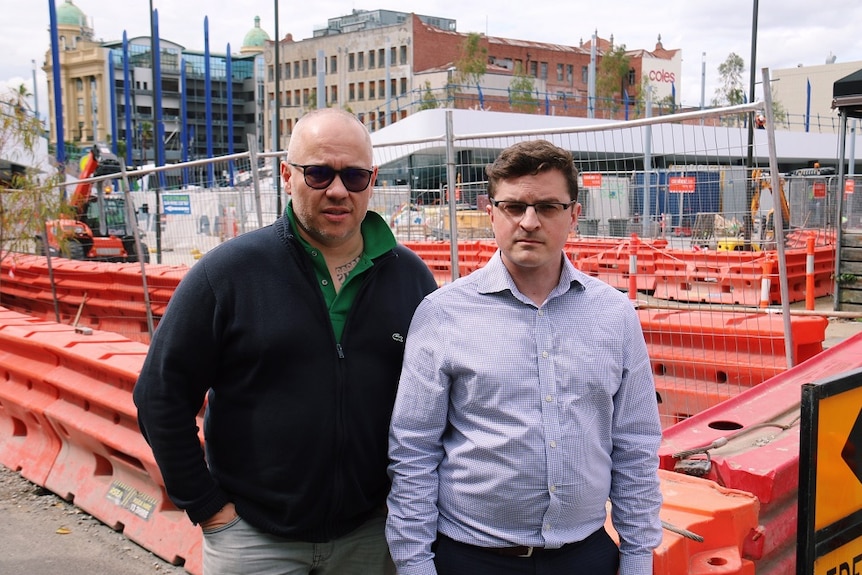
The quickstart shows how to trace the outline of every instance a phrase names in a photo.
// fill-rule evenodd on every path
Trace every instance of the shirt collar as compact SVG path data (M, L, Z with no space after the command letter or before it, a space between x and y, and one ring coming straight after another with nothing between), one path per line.
M486 294L502 292L507 290L514 294L521 294L503 262L501 252L499 248L484 267L485 273L481 274L480 278L477 283L477 288L480 293ZM560 279L557 285L548 296L549 300L565 293L569 290L581 291L585 290L585 284L581 279L582 273L577 270L565 254L561 251L563 263Z

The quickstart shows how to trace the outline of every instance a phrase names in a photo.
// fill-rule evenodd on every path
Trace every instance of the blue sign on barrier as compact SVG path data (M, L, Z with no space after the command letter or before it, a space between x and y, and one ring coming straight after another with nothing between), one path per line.
M174 215L191 215L190 196L187 194L166 194L162 196L163 210L163 214Z

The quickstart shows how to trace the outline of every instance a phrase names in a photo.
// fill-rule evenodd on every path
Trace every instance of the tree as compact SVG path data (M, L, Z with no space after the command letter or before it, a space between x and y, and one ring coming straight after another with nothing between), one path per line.
M308 110L313 110L317 108L317 88L312 88L307 96L305 101L305 105Z
M596 77L596 95L599 100L603 99L610 103L611 110L615 114L619 109L619 103L623 99L623 94L629 86L628 82L630 67L630 60L626 53L626 46L622 44L617 46L612 46L610 50L603 55L599 64Z
M471 32L466 37L461 47L461 54L459 59L455 64L458 71L459 81L463 82L469 85L478 85L487 70L487 47L481 44L482 38L479 33Z
M515 74L509 86L509 98L512 109L519 112L534 112L539 102L534 95L535 90L535 86L533 78L524 73L520 63L515 66Z
M742 75L745 68L745 63L743 59L735 53L730 53L725 61L719 65L718 70L721 81L721 85L715 90L715 96L712 101L712 106L737 105L745 103L744 85L742 79Z
M44 232L46 220L61 211L63 192L53 194L52 190L59 176L51 175L47 155L47 141L43 139L45 131L42 123L33 112L26 100L31 96L23 84L15 89L9 89L0 98L0 155L6 162L0 173L0 259L11 257L17 252L32 253L34 249L33 238Z
M439 103L433 93L431 87L431 82L426 80L420 105L419 106L419 110L435 109L439 107Z
M142 121L139 127L139 130L141 139L142 157L142 164L145 165L147 160L147 150L153 142L153 125L148 121Z

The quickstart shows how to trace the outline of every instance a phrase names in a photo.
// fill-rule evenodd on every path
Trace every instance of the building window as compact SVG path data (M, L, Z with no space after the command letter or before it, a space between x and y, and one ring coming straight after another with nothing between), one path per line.
M406 45L402 45L401 47L400 45L400 55L399 62L402 66L407 64L407 47Z
M375 59L376 51L372 50L368 52L368 63L369 69L373 69L376 67L375 64Z
M400 94L403 95L407 93L407 78L401 78L400 81L401 91L400 89Z
M82 79L78 78L77 80L76 78L76 87L78 92L82 92L83 90L83 83Z
M316 58L311 60L311 75L316 77L317 73L317 60Z
M558 82L562 82L564 79L564 66L561 62L556 65L556 73L557 77L556 78Z
M336 85L333 85L330 90L331 94L331 103L335 104L338 100L338 89Z
M303 78L308 77L309 73L309 61L306 59L302 61L302 76Z
M348 56L348 71L351 72L355 70L355 54L351 52Z
M364 52L360 52L358 53L357 54L357 66L358 70L364 70L365 66L364 59L365 54Z
M291 77L291 67L290 63L285 63L283 67L283 78L286 79L290 79Z
M569 64L568 66L567 64L567 75L566 79L570 86L573 82L573 65Z
M541 62L540 68L541 72L541 79L547 80L548 76L548 63L546 62Z
M378 83L378 92L381 98L385 98L386 97L385 90L385 81L383 80L379 80Z
M530 67L529 74L534 77L537 77L538 73L538 64L535 60L530 62Z
M385 49L382 48L378 50L378 58L379 65L384 68L386 64L385 59Z
M589 75L589 70L588 66L582 66L581 71L581 81L584 85L588 83Z
M396 47L391 47L390 50L390 64L393 65L397 62L397 56Z
M355 101L355 85L354 83L350 83L348 87L348 100L351 101Z
M365 99L364 88L365 85L364 82L359 82L358 85L358 100L362 101L363 100Z
M333 74L337 73L337 56L334 55L330 57L330 68L329 72Z
M632 86L636 84L636 73L634 68L631 68L628 73L628 84Z
M84 103L84 99L82 98L78 98L77 101L78 116L83 116L85 112Z
M300 78L300 62L295 60L294 64L293 69L294 67L294 72L293 74L294 78Z
M293 102L294 106L301 106L302 102L301 97L301 91L299 90L294 90L294 100Z
M373 80L368 83L368 96L369 100L373 100L376 98L375 95L375 90L376 84Z

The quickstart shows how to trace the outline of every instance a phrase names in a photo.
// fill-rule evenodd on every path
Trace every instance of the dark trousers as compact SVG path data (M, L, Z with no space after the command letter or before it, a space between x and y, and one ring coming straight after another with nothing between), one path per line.
M531 557L512 557L499 555L493 551L457 542L443 535L439 535L434 547L435 551L434 564L439 575L616 575L619 564L619 549L603 527L580 542L570 544L556 550L536 550Z

